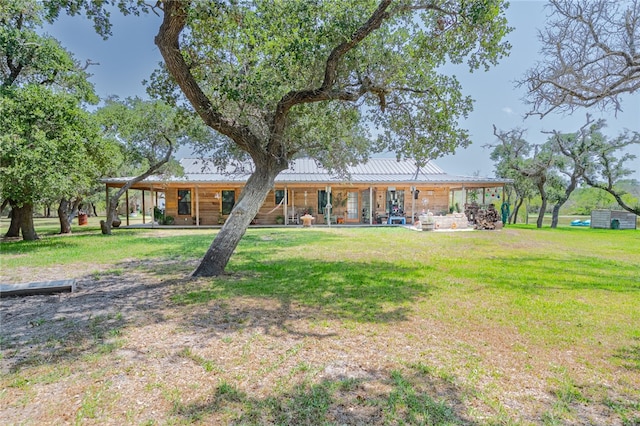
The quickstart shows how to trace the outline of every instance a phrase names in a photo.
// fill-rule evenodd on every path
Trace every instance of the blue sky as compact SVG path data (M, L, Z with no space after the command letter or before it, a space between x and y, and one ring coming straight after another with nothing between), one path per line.
M534 117L522 119L528 109L521 99L526 95L523 89L515 88L514 81L535 63L540 47L537 37L537 30L544 27L548 12L544 7L545 1L512 1L507 14L509 25L516 29L507 36L512 46L511 55L486 72L480 70L470 74L464 66L454 72L462 84L464 93L475 99L474 110L466 120L461 121L461 125L470 131L473 143L468 149L459 149L456 154L437 159L436 163L450 173L461 175L479 174L483 176L493 176L494 163L489 159L490 150L482 146L495 142L492 125L496 125L499 129L508 130L518 127L527 129L526 138L532 142L541 143L548 137L540 132L558 130L568 132L574 131L584 124L586 112L591 113L594 118L606 118L608 125L607 134L615 137L623 128L640 132L640 96L636 94L622 97L623 113L579 110L572 115L552 114L542 119ZM161 21L160 17L151 14L143 16L123 16L113 13L113 36L105 41L94 32L90 21L81 17L62 17L52 26L47 27L47 31L56 38L82 62L89 59L100 64L89 67L93 82L99 95L104 98L109 95L146 97L142 81L148 78L162 58L153 40ZM629 164L635 171L634 177L640 180L640 159L636 159L635 164ZM636 147L632 152L640 157L640 147Z

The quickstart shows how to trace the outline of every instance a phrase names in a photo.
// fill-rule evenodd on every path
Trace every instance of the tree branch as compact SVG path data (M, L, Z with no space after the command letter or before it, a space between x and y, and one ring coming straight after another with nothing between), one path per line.
M272 127L272 140L268 143L271 147L283 133L286 122L286 116L291 108L296 104L309 103L332 100L355 101L368 91L363 83L358 90L353 92L344 90L338 91L333 90L337 77L337 70L340 59L380 26L389 16L387 9L393 0L382 0L377 8L366 22L351 35L350 39L335 47L331 52L326 61L323 82L318 88L310 90L291 91L284 95L277 105Z
M164 17L155 41L165 61L166 66L197 113L209 127L232 139L235 143L250 154L255 155L262 150L260 141L247 126L242 126L229 122L219 112L214 110L211 102L202 90L191 73L190 68L185 61L181 51L179 37L186 24L187 12L190 2L184 1L171 1L163 3L163 11Z

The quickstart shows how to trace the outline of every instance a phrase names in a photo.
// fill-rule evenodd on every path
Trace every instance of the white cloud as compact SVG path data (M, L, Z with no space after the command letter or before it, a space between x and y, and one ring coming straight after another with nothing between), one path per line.
M507 107L503 107L502 110L504 112L508 115L513 115L516 113L511 109L513 108Z

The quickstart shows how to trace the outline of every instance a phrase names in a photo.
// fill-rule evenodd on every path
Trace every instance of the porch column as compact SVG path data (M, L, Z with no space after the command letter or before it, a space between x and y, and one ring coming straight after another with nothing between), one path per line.
M286 225L290 224L288 222L288 189L286 185L284 188L284 204L283 208L284 216L284 224Z
M292 201L291 199L292 209L292 210L294 217L296 213L295 206L295 193L293 189L292 190ZM298 222L299 224L299 219Z
M109 188L108 184L105 184L106 205L107 215L108 218L109 207L110 203L109 196Z
M126 225L128 226L130 225L129 220L129 194L128 189L125 193L126 203L126 207L125 205L126 211Z
M151 219L151 223L153 229L155 225L155 208L157 205L157 193L154 192L153 185L150 186L151 202L152 206ZM155 195L155 199L154 201L154 197Z
M326 188L327 194L327 198L328 202L326 206L325 207L325 222L330 228L331 224L331 218L332 206L333 208L331 201L331 186L327 186Z
M373 205L374 201L373 196L373 189L370 185L369 190L369 224L372 225L373 223Z
M417 187L413 186L411 188L411 201L412 199L411 206L411 222L413 225L415 214L415 194L416 188Z
M197 184L195 187L195 200L196 204L195 208L196 218L196 227L199 227L200 225L199 205L199 187Z
M146 190L142 189L142 223L144 224L146 223L145 218L146 214L145 203L145 191Z

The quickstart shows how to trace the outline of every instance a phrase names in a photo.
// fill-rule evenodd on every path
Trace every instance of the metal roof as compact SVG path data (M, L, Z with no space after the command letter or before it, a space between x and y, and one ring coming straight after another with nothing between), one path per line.
M447 174L431 160L427 165L418 169L413 161L407 160L397 160L393 158L371 158L367 162L346 168L348 176L342 176L328 171L311 158L302 158L291 161L289 169L282 171L275 179L275 183L366 183L373 184L396 183L426 184L443 183L469 183L482 184L486 183L501 184L509 182L509 180L483 177L459 176ZM213 162L197 158L184 158L179 161L184 170L184 176L165 178L153 175L142 182L149 183L191 182L196 183L242 183L247 181L253 170L253 163L248 162L238 166L229 165L220 170ZM125 183L129 178L111 178L102 180L106 183Z

